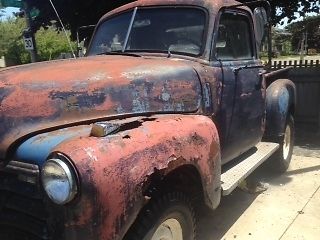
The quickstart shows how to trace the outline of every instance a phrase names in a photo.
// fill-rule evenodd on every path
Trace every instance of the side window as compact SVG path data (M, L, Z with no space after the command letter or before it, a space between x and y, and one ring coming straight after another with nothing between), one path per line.
M216 44L216 55L217 59L224 60L248 60L254 58L254 53L252 39L252 29L249 20L245 15L233 13L225 13L221 16L219 25L218 36Z

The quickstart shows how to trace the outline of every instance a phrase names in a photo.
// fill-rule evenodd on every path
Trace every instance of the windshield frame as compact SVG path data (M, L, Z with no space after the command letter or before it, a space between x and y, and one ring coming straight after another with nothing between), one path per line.
M187 56L191 57L198 58L202 57L204 55L208 39L209 14L208 10L205 8L200 6L192 5L162 5L158 6L136 6L138 12L141 9L155 9L164 8L177 9L177 8L181 9L185 8L190 9L196 9L201 10L204 14L205 19L204 24L204 28L202 36L201 47L199 53L200 54L195 54L184 52L171 51L167 51L155 50L135 50L125 49L124 53L127 52L137 53L141 54L146 53L151 53L158 54L169 53L176 55ZM95 29L91 39L90 42L88 49L86 53L86 56L95 56L98 54L89 54L92 47L94 37L99 30L99 29L105 22L128 12L134 14L135 8L130 8L107 17L102 19L98 24ZM127 31L130 30L129 37L130 39L130 37L132 30L129 29L129 25ZM103 55L103 53L99 54L97 55ZM123 51L119 51L119 53L122 52ZM104 53L108 54L109 52Z

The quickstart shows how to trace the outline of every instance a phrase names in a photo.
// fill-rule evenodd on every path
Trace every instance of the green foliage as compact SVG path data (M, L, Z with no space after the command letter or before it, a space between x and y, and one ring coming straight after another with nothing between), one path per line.
M43 61L55 59L59 57L61 53L66 53L71 52L68 42L65 35L63 32L59 32L55 29L52 27L50 27L46 29L42 28L36 32L36 41L38 49L39 60ZM75 51L76 48L76 43L72 43L72 46Z
M123 0L111 1L103 0L105 1L97 0L54 0L53 2L61 18L67 29L70 29L73 40L76 36L77 29L82 26L96 24L101 17L106 13L111 10L122 5L134 1L132 0ZM52 20L58 20L56 15L49 1L29 0L30 8L36 8L40 10L40 14L34 19L34 24L36 29L39 29L41 26L46 27L52 25Z
M291 41L291 34L285 30L277 29L273 28L272 31L273 47L274 51L280 54L281 55L286 56L292 54L291 48L292 50Z
M6 60L9 65L22 64L30 62L29 54L24 48L22 37L22 32L25 27L25 21L22 19L10 19L6 21L0 21L0 56L5 56Z
M305 20L298 22L293 23L287 26L287 30L292 34L292 43L294 50L298 51L300 47L300 44L304 34L307 35L308 49L316 49L319 53L320 51L320 16L316 16L312 17L307 17Z
M282 24L283 22L284 24L284 18L288 18L289 22L296 19L298 13L298 16L302 16L303 17L308 13L319 13L320 8L319 1L320 0L269 0L271 7L272 21L275 26L278 23ZM251 0L239 0L242 2L249 2L253 0Z
M22 35L23 30L26 27L25 20L20 18L10 19L6 21L0 21L0 56L5 56L8 65L13 65L29 63L31 61L29 52L25 50ZM68 44L67 40L64 34L59 32L53 27L46 28L48 29L41 28L36 34L36 41L38 49L39 60L41 61L50 60L58 58L61 53L66 53L70 52L70 48ZM76 44L72 42L74 50L76 45Z

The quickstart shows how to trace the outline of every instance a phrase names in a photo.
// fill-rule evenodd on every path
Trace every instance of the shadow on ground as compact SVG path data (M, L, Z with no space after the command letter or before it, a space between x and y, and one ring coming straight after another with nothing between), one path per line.
M250 206L260 194L264 194L264 192L260 193L249 193L238 188L230 195L222 198L221 201L220 206L214 211L205 208L199 209L200 219L198 228L199 232L199 240L220 240L228 231L232 226L242 215ZM267 185L276 185L281 186L286 184L291 181L294 174L299 174L299 172L292 171L287 174L282 175L278 175L270 172L266 166L262 166L253 173L248 177L247 181L251 181L251 184L256 183L262 183ZM320 166L316 167L316 169L301 169L301 172L305 171L318 170L320 169ZM248 231L248 240L251 233ZM238 238L234 235L234 239Z
M252 203L258 195L256 194L249 194L242 191L237 188L231 195L222 198L220 206L214 211L203 208L199 210L200 216L200 220L198 226L199 234L198 239L203 240L220 240L231 227L245 211Z
M198 226L199 234L198 238L201 240L220 240L232 226L250 206L259 195L260 194L252 194L243 191L238 188L229 196L222 198L220 206L214 211L204 208L199 209L200 218ZM281 186L290 182L295 175L320 170L320 135L318 130L319 126L312 126L296 125L296 142L294 150L294 155L299 156L319 158L319 165L317 166L303 168L295 170L289 170L286 174L278 175L270 172L266 166L264 165L260 167L248 177L248 181L266 183L270 185L276 185ZM248 232L248 238L250 238L250 232ZM238 238L234 235L234 239Z
M296 136L295 143L294 154L298 156L313 157L320 157L320 127L316 125L309 125L299 124L297 125L296 126Z

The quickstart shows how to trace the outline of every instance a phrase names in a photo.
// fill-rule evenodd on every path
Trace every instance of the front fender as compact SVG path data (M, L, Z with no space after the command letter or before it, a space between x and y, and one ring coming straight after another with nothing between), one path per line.
M275 138L283 136L286 122L288 114L294 114L296 103L296 91L295 84L291 81L287 79L279 79L274 82L267 88L266 103L266 125L265 138Z
M60 239L121 239L134 221L140 210L148 201L144 194L144 190L149 179L155 171L164 170L165 173L169 173L175 169L186 164L195 166L202 178L205 196L213 204L220 196L220 148L217 130L212 120L204 116L172 115L166 115L142 120L141 126L132 124L132 128L113 135L102 138L90 137L75 139L62 143L54 151L62 153L68 156L76 166L80 176L81 194L76 201L60 209L65 217L64 234ZM217 192L213 191L218 188Z

